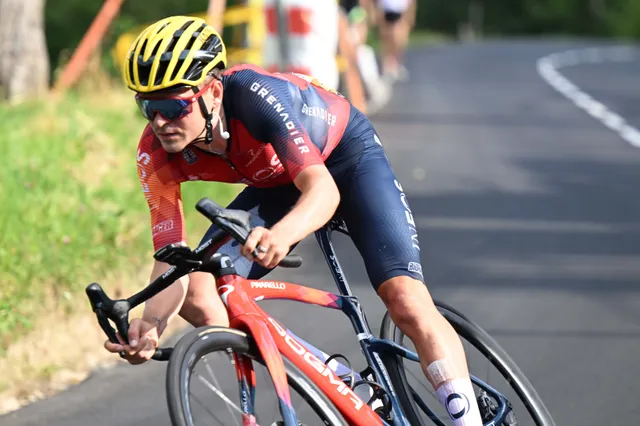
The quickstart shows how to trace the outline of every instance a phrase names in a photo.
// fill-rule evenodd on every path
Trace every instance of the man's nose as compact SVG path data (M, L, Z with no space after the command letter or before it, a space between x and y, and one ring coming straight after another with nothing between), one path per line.
M155 128L160 128L164 126L166 124L170 121L163 117L163 115L158 112L154 112L154 114L152 120L152 124L153 124Z

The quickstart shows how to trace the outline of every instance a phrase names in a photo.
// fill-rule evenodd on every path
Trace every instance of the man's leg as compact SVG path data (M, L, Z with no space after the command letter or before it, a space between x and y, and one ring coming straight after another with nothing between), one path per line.
M437 310L423 280L417 227L406 196L392 169L379 141L372 130L370 138L361 137L361 157L339 181L341 196L340 211L344 218L353 241L363 258L370 280L387 307L394 322L413 342L417 349L421 364L427 378L435 389L441 402L448 411L455 426L482 426L476 400L470 380L463 347L459 338L453 329ZM450 398L454 394L463 395L467 398Z
M378 293L385 304L393 321L414 344L418 353L423 372L436 391L439 399L456 425L481 425L477 403L470 379L464 349L459 337L453 328L438 311L424 283L407 276L397 276L384 282L378 289ZM467 397L450 399L451 394L461 394Z
M214 277L208 273L197 272L189 274L189 283L186 297L179 313L180 316L195 327L208 326L217 326L228 327L229 323L226 309L217 293Z

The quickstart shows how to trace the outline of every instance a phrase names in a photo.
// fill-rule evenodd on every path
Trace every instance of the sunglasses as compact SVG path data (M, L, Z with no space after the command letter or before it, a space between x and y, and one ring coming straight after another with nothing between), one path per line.
M167 97L157 98L145 97L144 95L136 94L135 99L138 106L144 118L151 121L157 112L167 120L171 121L185 117L192 112L193 105L215 81L214 78L210 83L195 94L191 98L175 97Z

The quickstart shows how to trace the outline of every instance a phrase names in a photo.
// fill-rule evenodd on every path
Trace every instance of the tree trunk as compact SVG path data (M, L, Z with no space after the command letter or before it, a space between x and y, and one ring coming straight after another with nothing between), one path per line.
M37 96L47 92L49 80L49 66L44 29L44 8L45 0L0 0L0 98L10 101L18 101L28 98Z

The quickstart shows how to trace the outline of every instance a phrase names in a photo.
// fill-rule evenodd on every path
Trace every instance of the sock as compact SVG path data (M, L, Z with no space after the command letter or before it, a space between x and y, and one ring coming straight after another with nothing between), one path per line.
M436 390L439 400L446 410L452 422L453 426L482 426L482 422L477 404L475 394L470 379L466 378L459 378L444 383Z

